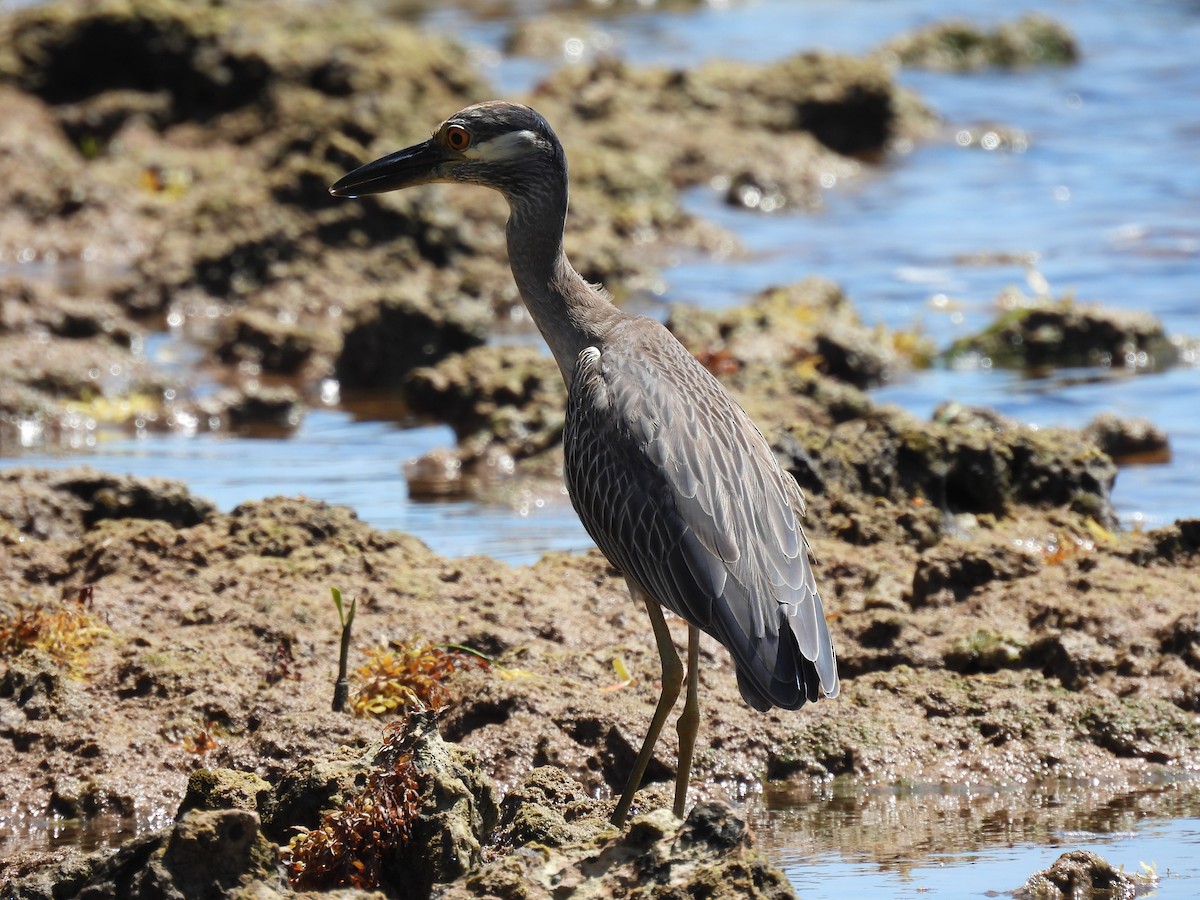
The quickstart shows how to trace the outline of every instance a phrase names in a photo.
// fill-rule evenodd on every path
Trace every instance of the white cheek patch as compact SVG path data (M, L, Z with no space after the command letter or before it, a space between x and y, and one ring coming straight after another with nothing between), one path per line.
M486 162L498 162L526 155L532 147L545 147L547 142L533 131L523 130L502 134L489 140L477 143L464 152L463 156L468 159Z

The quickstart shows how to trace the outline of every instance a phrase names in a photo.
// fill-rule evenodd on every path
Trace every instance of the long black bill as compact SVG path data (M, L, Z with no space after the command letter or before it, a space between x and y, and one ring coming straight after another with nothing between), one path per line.
M438 145L431 140L396 152L359 167L346 175L329 188L330 194L336 197L350 198L391 191L436 180L440 177L440 167L448 158Z

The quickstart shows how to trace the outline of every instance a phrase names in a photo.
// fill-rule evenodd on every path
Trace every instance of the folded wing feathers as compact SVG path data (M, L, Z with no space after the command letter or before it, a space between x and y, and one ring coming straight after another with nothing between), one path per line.
M589 416L586 389L606 391L602 407L615 421L590 420L592 429L614 428L614 440L590 438L591 465L607 468L608 492L601 501L595 482L569 485L582 519L605 553L663 604L716 636L733 654L743 697L755 708L796 707L819 696L835 696L838 691L836 660L808 556L808 546L800 522L805 502L793 479L779 468L765 439L709 373L673 341L655 341L643 354L603 352L599 366L575 374L592 386L571 390L575 416ZM662 478L658 500L652 500L642 479ZM667 388L679 389L681 380L690 402L682 403ZM617 500L614 494L625 494L619 510L598 508ZM627 434L634 446L620 447L619 433ZM626 471L640 459L639 478ZM670 386L659 372L670 368ZM638 520L638 516L652 516L655 524ZM670 358L651 359L653 353L666 353ZM640 319L642 328L661 327ZM568 444L573 425L568 415Z

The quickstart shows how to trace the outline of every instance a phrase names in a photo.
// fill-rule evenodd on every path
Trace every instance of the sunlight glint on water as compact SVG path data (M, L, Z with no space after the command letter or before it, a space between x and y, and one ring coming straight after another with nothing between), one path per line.
M737 233L752 254L744 263L691 261L669 271L666 301L730 307L766 285L818 274L841 282L866 321L924 330L942 344L991 320L998 291L1027 280L1021 265L966 266L960 255L1030 252L1054 292L1159 315L1169 333L1200 336L1200 70L1200 6L1186 2L1060 2L1039 7L1074 30L1085 56L1070 69L969 75L901 74L948 122L946 139L889 162L882 171L826 193L824 209L813 215L739 213L722 206L710 191L693 191L689 208ZM355 421L348 413L316 409L289 441L160 436L101 442L94 451L65 455L43 452L0 460L0 467L91 465L104 470L179 478L226 510L249 499L296 493L352 506L370 524L413 532L443 554L485 553L514 562L531 561L548 549L583 549L590 544L563 496L527 510L463 502L410 504L401 477L403 461L453 440L447 428L401 430L388 423ZM814 829L790 811L773 812L754 824L775 858L786 866L802 897L962 897L1012 889L1067 848L1090 847L1129 870L1153 861L1162 877L1156 898L1200 897L1200 820L1194 807L1141 818L1110 834L1047 830L1029 835L999 835L967 850L962 834L946 831L941 847L910 859L851 857L834 829ZM1122 470L1114 498L1126 522L1153 525L1200 512L1200 370L1183 368L1155 376L1028 380L1002 372L929 371L875 393L924 417L946 398L988 405L1028 423L1081 425L1101 410L1146 416L1169 433L1175 458L1171 465ZM908 28L956 14L978 20L980 5L962 0L749 0L725 5L620 16L608 20L619 51L638 64L690 64L719 55L764 61L812 47L861 52ZM1023 154L960 148L952 140L953 129L981 121L1013 126L1031 136ZM496 20L478 23L444 3L434 7L430 22L466 40L497 47L506 26ZM506 95L524 90L548 68L537 61L504 62L487 72ZM1017 8L989 6L993 18L1017 13ZM955 302L945 309L929 303L940 292ZM550 3L522 3L532 14ZM858 801L847 815L864 815Z

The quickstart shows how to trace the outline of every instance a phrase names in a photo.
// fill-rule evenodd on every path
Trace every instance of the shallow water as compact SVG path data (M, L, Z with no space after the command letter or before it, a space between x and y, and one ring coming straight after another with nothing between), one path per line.
M1200 105L1200 69L1192 61L1200 37L1200 8L1189 2L1128 4L1107 0L1088 4L1057 2L1039 7L1073 29L1085 54L1081 65L1063 69L953 75L907 72L901 74L946 120L945 138L891 159L882 169L826 191L822 209L813 214L744 212L722 205L714 191L696 189L687 198L691 210L734 231L750 252L745 260L688 260L666 271L664 293L651 303L689 302L712 307L735 305L765 285L821 274L843 284L865 321L923 330L941 347L994 318L996 294L1011 284L1028 289L1026 265L972 263L981 255L1008 254L1030 259L1053 293L1155 313L1171 334L1200 337ZM106 440L69 457L103 468L181 478L224 508L285 490L352 505L370 523L412 531L444 554L488 553L515 562L531 561L548 549L582 549L590 543L561 495L529 497L499 508L469 502L409 503L400 472L404 460L451 441L449 429L400 429L326 408L314 411L291 439L246 441L208 436ZM1172 463L1121 469L1113 498L1127 526L1153 526L1200 513L1200 368L1193 365L1154 375L1101 370L1062 372L1041 379L982 369L924 371L874 393L924 416L946 398L992 406L1027 423L1083 425L1101 410L1148 417L1171 437ZM911 27L958 13L980 20L966 0L871 2L867 0L764 0L702 7L692 12L643 12L606 19L615 51L639 63L684 64L719 55L768 61L809 47L861 52ZM482 21L447 3L428 16L425 23L475 44L484 72L505 94L524 90L551 68L550 62L502 59L497 50L510 22L492 17ZM954 132L982 121L1006 124L1029 136L1025 152L959 147ZM8 448L0 464L67 465L60 455L36 444L28 449ZM550 2L518 3L522 16L537 15Z
M1063 852L1089 849L1130 874L1158 873L1158 889L1146 895L1161 898L1196 897L1200 888L1200 781L1151 779L1139 785L1120 787L1102 782L1053 781L1019 785L912 785L901 788L832 787L795 797L782 792L767 796L764 810L751 818L760 844L786 872L803 900L846 898L978 897L1003 895L1020 887L1033 872L1049 867Z
M893 159L879 171L826 192L823 209L814 214L764 214L726 208L711 190L694 191L691 210L734 231L751 252L748 261L689 261L666 272L666 300L716 307L735 305L756 289L816 273L840 281L866 321L924 331L941 347L993 320L998 292L1014 284L1031 294L1029 265L978 263L980 255L1027 259L1055 296L1070 292L1081 301L1151 311L1172 335L1200 337L1200 84L1191 49L1200 38L1200 8L1189 2L1108 3L1042 3L1036 8L1071 27L1083 51L1083 62L1070 68L960 75L903 71L902 76L946 121L944 138ZM1174 459L1170 465L1121 471L1113 498L1126 525L1165 524L1200 511L1200 370L1194 367L1130 378L1122 372L1059 373L1051 379L1026 379L1004 371L924 372L875 393L925 416L946 398L998 408L1032 425L1083 425L1101 410L1147 417L1169 433ZM957 14L982 23L999 17L978 14L979 5L957 0L870 2L766 0L708 7L693 13L648 13L614 18L608 26L616 50L636 62L683 65L714 56L766 61L808 48L862 52L909 28ZM1008 126L1027 136L1025 151L958 146L957 132L984 123ZM503 22L471 23L461 13L442 11L435 22L493 47L508 26ZM542 71L536 64L499 60L493 77L499 84L522 87Z
M1137 829L1109 834L1067 831L1052 835L1049 843L999 842L976 850L935 853L917 862L897 862L887 865L839 853L808 856L793 849L773 855L773 861L780 865L803 900L840 900L849 896L861 900L900 900L904 898L955 898L1004 896L1020 887L1031 874L1050 867L1060 854L1074 850L1090 850L1130 875L1157 872L1157 887L1141 895L1166 900L1188 900L1200 893L1200 820L1161 818L1140 823Z
M101 471L183 479L195 494L210 499L224 512L248 500L280 495L301 495L352 507L362 519L375 526L418 535L436 551L449 556L484 554L513 563L528 563L550 550L584 551L592 544L575 515L564 489L523 492L508 505L490 505L468 500L409 502L402 469L404 460L455 442L448 426L402 428L389 421L361 421L341 409L315 409L308 413L292 437L244 439L212 434L192 435L148 433L138 437L100 437L90 451L35 455L0 461L0 468L19 462L50 469L76 466L83 462Z
M1200 336L1200 72L1193 59L1200 40L1200 6L1193 2L1126 3L1099 1L1042 3L1038 8L1067 24L1079 39L1085 59L1075 68L952 76L908 71L901 76L947 120L945 138L892 159L879 171L830 189L818 213L765 215L731 210L705 189L689 194L690 209L735 231L751 254L740 262L689 260L666 271L662 301L729 307L767 285L821 274L842 283L866 321L925 331L941 346L994 318L996 293L1011 284L1029 288L1026 265L966 263L978 255L1013 254L1030 259L1054 293L1155 313L1171 334ZM12 448L0 467L90 464L105 470L179 478L224 509L272 494L300 494L350 505L371 524L413 532L443 554L485 553L514 562L531 561L548 549L583 549L590 544L562 494L524 495L508 506L408 502L401 469L405 459L452 442L447 427L407 429L327 407L312 410L292 438L250 440L200 435L103 438L81 449ZM948 809L970 822L973 800L944 788L932 792L859 798L815 838L801 807L779 808L758 818L757 829L804 897L980 896L1013 889L1068 848L1090 847L1130 871L1153 861L1161 877L1157 897L1200 896L1200 809L1171 801L1115 827L1064 824L1052 803L1029 829L1013 831L998 812L993 825L954 831ZM990 406L1027 423L1082 425L1102 410L1148 417L1170 435L1174 460L1168 465L1121 469L1114 499L1125 523L1155 525L1200 512L1200 368L1184 367L1156 374L1074 370L1039 379L985 369L925 371L875 393L923 416L947 398ZM638 63L690 64L715 55L765 61L811 47L860 52L902 31L958 12L978 21L978 5L961 0L762 0L674 12L633 13L607 21L616 51ZM478 45L488 75L506 94L524 89L548 70L542 61L503 61L495 51L508 25L442 5L428 23ZM983 121L1008 125L1028 135L1024 152L960 147L955 132ZM906 841L923 802L942 825L936 842L916 850ZM851 852L851 824L879 811L873 842L897 852ZM1006 800L1029 819L1030 797L1015 792ZM529 16L551 4L530 2L519 6ZM1091 808L1074 794L1061 802Z

